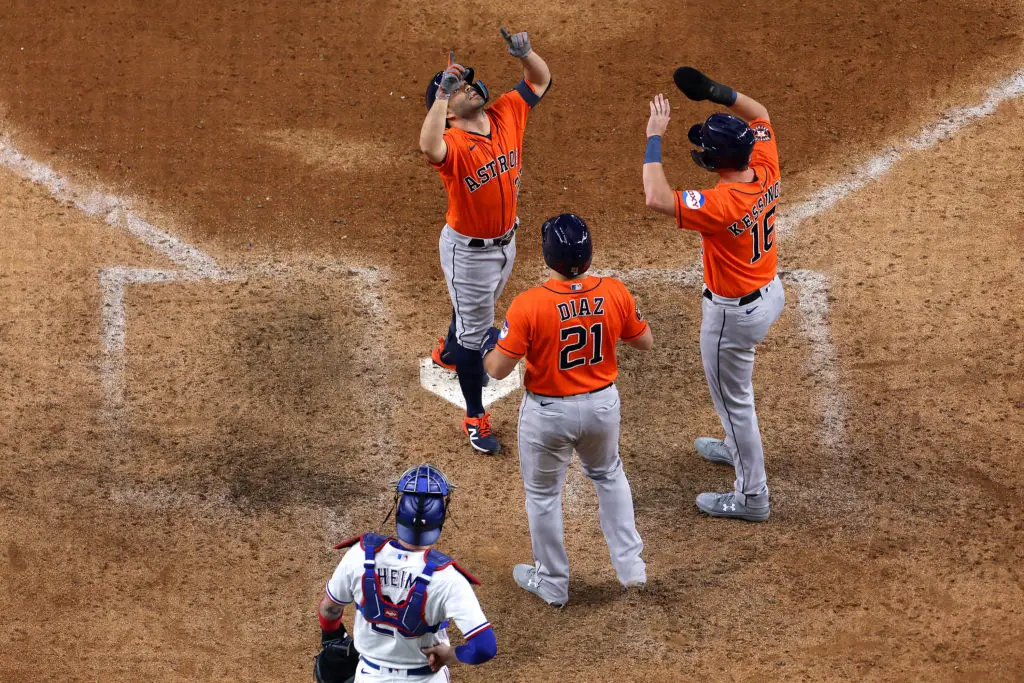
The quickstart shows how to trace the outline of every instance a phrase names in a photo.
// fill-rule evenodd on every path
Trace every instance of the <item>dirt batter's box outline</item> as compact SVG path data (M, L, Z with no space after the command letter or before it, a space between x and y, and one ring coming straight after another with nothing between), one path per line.
M125 295L129 286L158 283L237 280L255 276L282 276L284 269L272 266L242 269L221 267L211 256L149 223L132 209L128 199L92 188L81 187L51 168L19 152L8 139L0 141L0 163L16 175L45 187L55 199L73 206L89 216L103 219L107 224L122 229L168 259L177 268L151 269L117 266L100 269L99 277L102 293L101 340L104 356L102 375L107 413L116 422L123 406L125 350L127 331ZM832 208L844 198L884 176L904 154L926 150L951 137L971 123L993 113L1001 102L1024 95L1024 68L990 88L981 104L951 109L917 135L885 149L852 170L839 181L813 193L809 199L787 207L776 228L781 235L793 230L802 222ZM820 272L797 270L783 275L799 287L798 305L801 315L801 330L811 341L810 368L833 394L826 399L821 434L823 445L841 446L843 435L844 401L840 391L836 357L827 326L827 278ZM663 280L695 287L700 281L699 264L680 269L634 269L616 273L626 281ZM364 301L378 317L389 317L378 285L383 276L382 270L333 264L362 279ZM509 383L509 392L516 388Z

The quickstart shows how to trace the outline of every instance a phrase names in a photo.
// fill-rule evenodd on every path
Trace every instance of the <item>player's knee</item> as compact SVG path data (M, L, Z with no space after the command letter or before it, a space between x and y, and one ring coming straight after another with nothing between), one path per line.
M620 458L616 458L616 460L611 466L602 468L582 468L584 473L587 478L594 482L599 482L608 481L617 477L622 473L622 464Z

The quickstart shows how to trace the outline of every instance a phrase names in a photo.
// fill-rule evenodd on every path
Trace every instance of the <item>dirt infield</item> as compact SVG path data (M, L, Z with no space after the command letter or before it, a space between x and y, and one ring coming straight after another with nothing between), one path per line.
M99 275L112 267L187 274L189 266L122 229L125 206L89 215L16 169L0 168L0 378L0 681L307 681L319 638L313 607L338 557L331 544L377 526L390 501L385 483L409 464L431 459L460 485L441 545L484 580L478 594L499 640L499 658L482 667L454 669L457 680L671 681L676 680L1018 680L1024 663L1024 355L1018 295L1024 269L1023 201L1016 182L1024 146L1024 99L1014 94L933 146L906 143L951 109L985 102L989 87L1024 68L1023 10L1018 2L786 3L727 12L708 0L686 4L613 1L587 7L528 0L505 16L483 1L452 9L409 2L93 3L9 3L0 8L0 128L11 145L75 184L130 198L130 209L217 261L207 274L125 286L123 301L112 297ZM542 276L537 225L550 214L572 209L591 221L597 243L595 265L627 279L652 324L658 345L650 355L622 352L623 458L633 486L651 580L643 595L623 596L609 566L589 481L570 475L565 532L573 570L570 605L559 613L524 595L511 580L511 566L531 556L515 447L516 396L491 407L507 455L479 458L458 430L459 411L419 387L418 364L446 325L450 309L435 252L445 195L416 148L426 82L450 46L498 92L520 77L496 31L498 24L529 31L555 78L526 131L518 261L501 306ZM700 517L692 503L698 491L727 489L731 476L694 454L693 437L719 431L698 358L699 291L679 279L697 261L698 241L644 210L639 176L648 96L671 89L671 70L691 61L767 104L776 127L783 161L782 220L870 159L888 160L880 171L793 221L779 242L788 306L761 349L754 378L774 504L771 522L749 526ZM688 162L685 127L709 111L675 94L665 160L674 186L704 186L709 178ZM111 319L123 322L123 354L109 339Z

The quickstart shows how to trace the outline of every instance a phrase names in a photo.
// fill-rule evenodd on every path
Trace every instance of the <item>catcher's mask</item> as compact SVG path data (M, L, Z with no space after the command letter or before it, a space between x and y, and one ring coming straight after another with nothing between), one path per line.
M439 537L447 516L451 493L454 487L440 470L427 462L408 469L399 479L395 486L395 500L393 508L395 512L397 535L403 541L411 545L426 546L434 544Z
M573 213L564 213L549 219L542 225L543 254L546 264L553 270L566 277L575 278L590 269L593 247L589 229L583 219Z
M701 124L695 124L689 129L688 136L690 142L701 149L691 151L692 158L697 165L709 171L728 169L733 170L742 170L747 168L755 141L754 133L744 120L732 115L721 113L713 113Z
M479 94L486 104L489 99L489 92L485 84L481 81L475 80L475 70L471 67L466 67L463 81L467 83ZM444 72L439 70L434 76L426 91L425 100L426 107L429 112L436 99L436 95Z

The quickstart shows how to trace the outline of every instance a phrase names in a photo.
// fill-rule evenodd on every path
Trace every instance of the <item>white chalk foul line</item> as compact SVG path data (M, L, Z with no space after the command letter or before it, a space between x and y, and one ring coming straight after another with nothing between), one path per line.
M938 121L925 127L916 135L896 145L884 149L846 174L844 178L813 193L807 200L791 205L787 205L776 226L780 234L793 230L802 222L832 208L847 196L884 176L904 154L930 149L940 142L951 137L969 125L993 113L1002 102L1021 96L1024 92L1024 69L1018 71L989 89L984 100L977 105L953 108L943 113Z

